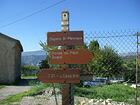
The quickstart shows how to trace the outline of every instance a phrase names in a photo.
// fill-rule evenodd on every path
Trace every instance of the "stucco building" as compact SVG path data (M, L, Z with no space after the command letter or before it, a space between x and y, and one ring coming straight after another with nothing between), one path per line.
M21 46L20 41L10 37L1 33L0 34L0 84L9 84L13 83L17 80L20 79L20 75L21 61L21 52L23 51L22 44Z

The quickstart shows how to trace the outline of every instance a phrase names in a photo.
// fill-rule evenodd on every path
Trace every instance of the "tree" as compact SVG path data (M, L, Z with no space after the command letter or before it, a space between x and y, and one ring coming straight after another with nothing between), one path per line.
M93 41L95 40L91 41L89 45L89 49L92 53L93 54L93 58L91 62L87 65L89 65L90 72L91 71L95 74L97 75L95 76L108 77L106 78L116 77L120 75L122 75L122 70L123 72L125 68L124 67L123 63L124 63L120 56L119 56L117 52L115 52L115 50L109 47L105 46L105 47L101 49L99 44L98 41Z
M87 48L93 55L93 57L91 61L92 62L87 63L89 64L84 65L85 69L86 67L85 72L89 74L93 74L95 69L93 66L93 64L96 64L96 62L99 58L101 56L100 52L100 48L99 44L97 40L94 40L90 42ZM96 67L98 66L97 64Z
M49 56L48 56L50 51L53 50L55 50L59 48L56 46L48 46L46 42L39 41L41 42L39 43L42 48L46 53L47 56L46 59L41 61L40 64L40 68L51 68L49 67L54 68L58 68L60 66L58 65L49 64Z
M124 79L125 79L125 81L127 81L127 82L135 82L136 79L136 60L135 57L132 59L129 58L129 59L125 60L125 64L124 65L125 65L126 70L124 71ZM138 76L138 82L140 82L140 76ZM140 75L140 72L139 69L138 69L138 75ZM140 65L138 64L138 68L140 68ZM125 58L124 58L125 59ZM139 62L138 62L139 63Z
M98 50L99 52L99 46L100 48L98 41L96 40L95 42L94 40L90 42L89 46L89 50L93 53L97 52Z
M44 51L46 51L46 54L48 54L50 50L54 50L59 48L56 46L48 46L46 42L44 42L40 41L39 45L41 46Z
M119 55L118 56L117 52L115 52L112 48L108 47L105 46L101 51L101 57L98 59L96 63L98 64L95 64L99 66L96 67L96 71L95 71L98 75L103 76L108 78L113 77L119 76L122 75L122 74L124 70L123 61Z
M46 68L50 68L50 65L48 63L48 59L46 57L46 59L41 61L39 64L39 68L41 69Z

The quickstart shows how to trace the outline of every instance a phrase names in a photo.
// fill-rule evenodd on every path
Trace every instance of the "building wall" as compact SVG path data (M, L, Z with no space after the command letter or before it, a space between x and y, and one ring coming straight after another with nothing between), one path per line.
M15 80L20 79L21 75L21 49L20 48L16 43L15 47L15 51L14 49L15 53L15 71L14 76L15 74Z
M16 42L9 40L4 39L6 38L0 38L0 83L5 84L10 84L14 82L15 80L15 67L16 69L15 64L16 66L15 59L15 50L14 45L15 47Z

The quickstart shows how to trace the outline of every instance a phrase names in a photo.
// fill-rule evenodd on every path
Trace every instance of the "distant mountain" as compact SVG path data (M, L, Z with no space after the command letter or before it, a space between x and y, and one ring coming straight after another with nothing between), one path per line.
M129 53L124 53L120 54L123 59L128 60L135 59L136 57L136 52L127 52ZM140 56L140 53L138 53L138 56Z
M129 56L127 57L132 56L136 56L136 52L129 52L125 53L121 53L119 54L123 57L126 57Z
M40 51L36 51L24 52L22 53L22 57L21 61L22 65L27 65L38 66L39 65L39 61L40 62L46 58L47 56L46 57L46 52L45 51L39 50Z
M34 51L24 52L23 51L22 56L24 56L37 55L46 55L46 52L42 50L38 50L40 51Z

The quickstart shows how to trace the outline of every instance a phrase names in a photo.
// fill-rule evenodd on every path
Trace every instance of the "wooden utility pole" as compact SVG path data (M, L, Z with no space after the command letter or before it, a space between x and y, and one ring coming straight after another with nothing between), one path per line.
M72 84L63 84L62 93L62 105L74 105L74 99L73 88ZM62 32L66 32L69 31L69 12L67 11L63 11L61 14L61 30ZM73 46L66 46L62 47L62 49L71 49L75 47ZM63 64L63 68L69 68L70 65L65 64L64 66Z

